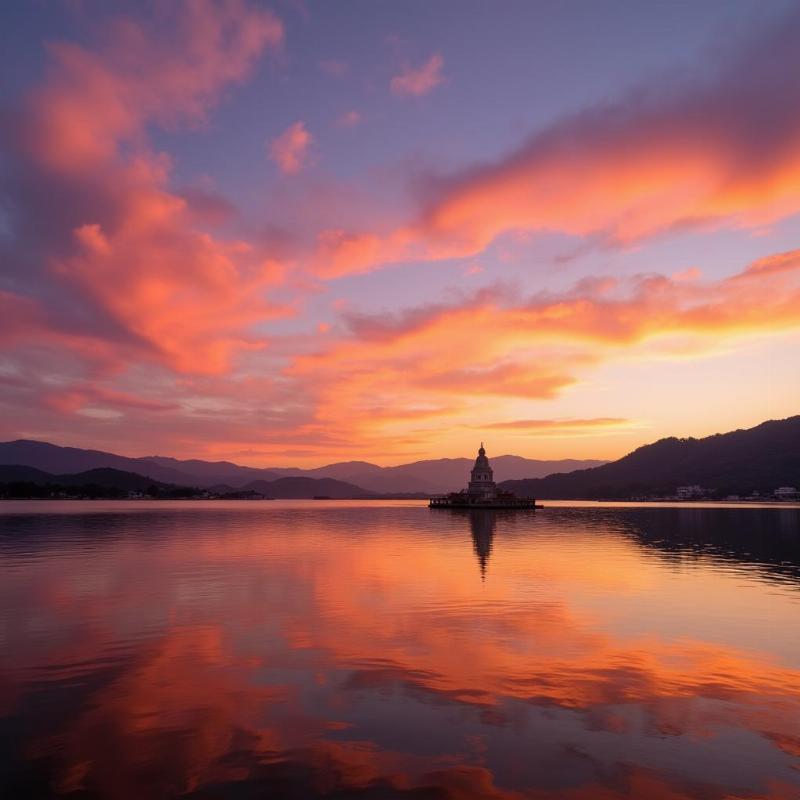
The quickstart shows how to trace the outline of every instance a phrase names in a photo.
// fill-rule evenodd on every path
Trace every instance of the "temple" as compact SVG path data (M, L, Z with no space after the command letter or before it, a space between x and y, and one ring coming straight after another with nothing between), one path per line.
M431 497L429 503L430 508L461 508L528 509L533 510L542 506L536 506L535 499L529 498L521 498L510 492L499 491L494 481L493 471L488 460L482 441L476 460L470 474L470 479L466 490L438 496Z

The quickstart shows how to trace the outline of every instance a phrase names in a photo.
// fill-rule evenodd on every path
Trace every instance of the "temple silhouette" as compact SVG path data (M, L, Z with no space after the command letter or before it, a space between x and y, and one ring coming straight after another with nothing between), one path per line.
M434 508L449 508L506 509L534 510L542 507L536 505L535 499L517 497L513 492L499 491L493 477L493 473L482 442L474 465L471 471L470 478L467 488L459 492L453 492L446 495L438 495L430 498L429 507Z

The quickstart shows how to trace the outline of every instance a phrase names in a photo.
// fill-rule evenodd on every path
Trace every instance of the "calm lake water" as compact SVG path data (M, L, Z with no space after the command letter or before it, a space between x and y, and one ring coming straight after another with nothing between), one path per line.
M0 503L0 796L10 798L351 798L651 800L800 797L800 508L652 507L552 504L537 513L431 511L421 503L279 502Z

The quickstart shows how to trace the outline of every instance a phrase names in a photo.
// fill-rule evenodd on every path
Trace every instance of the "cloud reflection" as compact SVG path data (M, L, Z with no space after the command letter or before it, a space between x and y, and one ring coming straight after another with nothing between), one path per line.
M592 531L580 515L474 518L462 515L431 516L426 508L400 508L300 510L266 515L250 510L163 511L111 516L98 536L98 516L51 517L40 541L29 538L42 518L16 521L17 535L2 540L0 565L26 564L0 588L3 616L0 680L7 698L4 721L21 741L15 796L31 795L44 775L53 793L122 799L147 796L327 796L473 798L790 798L797 755L800 669L747 639L746 623L726 640L723 632L673 634L668 624L675 595L662 592L662 581L677 581L684 595L702 587L707 617L736 592L755 605L765 590L762 576L732 575L720 559L684 570L627 537L650 518L595 515ZM773 582L771 604L776 621L790 611L795 588ZM481 582L475 564L491 553L491 578ZM75 548L89 548L92 558L75 557ZM731 754L744 746L750 757L738 760Z

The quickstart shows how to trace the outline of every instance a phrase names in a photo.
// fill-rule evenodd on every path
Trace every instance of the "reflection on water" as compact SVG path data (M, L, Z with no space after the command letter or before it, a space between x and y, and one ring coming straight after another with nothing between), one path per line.
M481 578L485 580L487 567L492 548L494 533L497 522L497 512L490 510L473 510L464 512L468 517L472 535L474 550L479 562ZM449 512L458 514L457 510Z
M417 503L276 503L5 504L0 513L0 791L1 797L234 798L566 798L570 800L800 798L800 510L790 509L552 507L535 514L432 511Z

